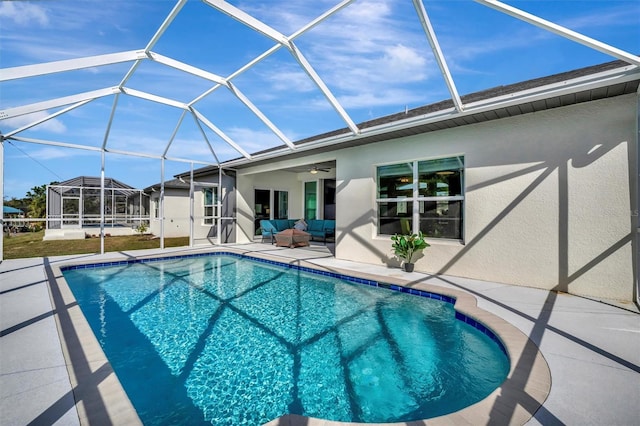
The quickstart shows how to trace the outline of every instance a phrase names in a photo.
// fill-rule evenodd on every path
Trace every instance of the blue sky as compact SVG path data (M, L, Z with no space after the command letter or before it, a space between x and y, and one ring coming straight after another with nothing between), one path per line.
M450 98L411 0L358 0L295 40L297 46L355 123ZM423 0L460 95L605 62L615 59L469 0ZM0 68L5 68L143 49L176 4L173 0L51 1L0 1ZM231 81L292 141L347 126L290 53L283 48ZM199 0L188 1L152 51L225 78L273 46L274 42ZM594 1L537 0L504 2L627 52L640 53L640 1ZM95 152L13 141L4 145L4 198L22 198L31 187L83 175L100 176L100 154ZM107 145L111 149L161 154L180 118L181 110L130 96L120 95ZM118 85L131 66L130 62L9 81L0 83L0 110ZM242 148L251 153L284 143L229 91L221 87L194 106ZM114 96L102 98L18 134L22 137L97 147L103 144ZM233 5L287 36L337 4L339 0L230 0ZM213 86L211 82L148 60L141 64L125 87L188 103ZM140 189L160 181L160 160L106 154L106 174ZM167 155L215 162L192 117L186 116ZM54 109L0 121L0 131L5 134L58 110ZM220 161L241 156L211 131L204 129ZM165 179L190 169L189 163L166 161Z

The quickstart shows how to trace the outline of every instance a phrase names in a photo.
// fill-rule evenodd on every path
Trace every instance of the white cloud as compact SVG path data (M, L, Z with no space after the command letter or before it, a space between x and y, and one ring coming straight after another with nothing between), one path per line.
M200 137L196 139L176 139L172 144L167 155L171 157L176 157L184 159L191 159L204 161L215 162L215 159L205 140ZM220 156L221 154L218 149L214 148L216 155ZM210 138L210 143L213 143Z
M270 147L282 145L284 144L276 135L268 130L261 130L239 127L232 127L223 130L228 137L246 151L252 153ZM171 157L189 160L198 160L214 163L215 159L206 141L201 138L197 137L192 139L176 139L172 144L167 155ZM235 148L228 144L220 138L207 131L207 137L216 155L221 162L230 159L242 156Z
M346 9L343 16L344 20L350 22L366 22L374 26L389 23L388 19L389 19L392 12L392 6L393 2L388 0L367 0L358 3L355 7L353 6Z
M378 90L381 84L387 87L402 87L410 83L425 81L429 74L427 67L430 61L414 48L399 44L382 46L379 51L368 55L352 56L345 52L339 52L327 55L328 61L334 64L331 70L324 70L324 74L328 72L333 86L350 93L355 93Z
M586 30L596 27L610 27L614 28L626 25L638 26L638 13L640 10L640 6L636 5L635 11L626 6L616 6L615 2L611 2L612 8L605 11L601 10L596 13L584 13L567 18L556 22L558 24L577 31ZM553 19L546 18L552 21Z
M8 63L7 58L17 65L21 65L88 56L125 50L142 48L148 40L142 39L127 47L123 47L122 42L137 36L137 32L125 31L122 27L130 27L138 18L154 7L146 2L82 2L58 0L44 2L0 1L0 17L4 23L11 22L17 31L1 31L0 38L3 49L3 62Z
M0 3L0 18L6 21L10 21L14 24L20 26L26 26L35 24L43 27L49 25L49 17L46 10L39 5L31 3L11 1L4 1ZM4 27L9 27L5 22Z
M432 60L423 35L407 29L402 16L397 16L399 4L406 8L406 4L392 0L366 0L352 4L297 39L295 43L333 93L341 100L354 100L351 106L359 107L362 103L356 99L376 99L376 104L397 101L395 96L380 96L380 90L388 93L397 92L413 83L426 81L429 77L438 73L437 68L432 66ZM331 108L318 91L314 83L298 64L292 58L289 63L271 67L266 71L261 72L261 77L270 85L261 91L263 100L277 92L296 94L317 92L317 100L324 103L324 108ZM297 30L319 14L323 10L314 3L303 1L289 1L284 8L272 4L270 8L244 9L277 28L286 28L290 34ZM306 104L317 108L321 106L313 101ZM327 8L336 5L327 3ZM408 11L415 13L411 7Z
M406 105L419 103L423 103L424 94L404 89L391 89L387 90L383 88L382 90L372 92L341 96L339 100L345 108L368 108L381 107L391 105Z
M30 156L38 160L42 161L64 159L69 159L69 158L88 154L88 151L74 149L62 148L50 146L45 146L31 151Z
M268 82L270 83L270 91L283 92L307 93L316 90L316 86L310 78L301 68L287 67L280 67L276 69L273 68L267 71L262 73L262 77Z
M163 153L168 143L167 139L153 137L135 133L129 133L126 137L118 136L111 139L107 145L107 149L159 156ZM215 163L215 159L205 141L202 137L186 138L176 138L172 143L167 153L168 157L197 161L203 161L211 163ZM210 141L214 148L216 155L221 158L227 148L237 154L235 151L223 142L219 142L217 138L208 135ZM111 153L107 158L118 161L137 161L141 157L133 156L128 156Z
M238 5L240 9L250 14L261 21L287 36L306 24L317 15L322 8L318 7L319 0L312 3L306 1L286 0L283 2L272 1L267 4L257 4L256 2L246 1Z
M260 130L238 127L233 127L228 130L229 137L249 153L258 151L270 147L284 145L284 142L279 137L269 130ZM237 154L237 151L231 148L232 152Z
M119 129L111 132L107 145L107 149L112 149L131 152L142 153L146 153L154 155L160 155L164 150L168 142L168 136L157 134L152 132L142 133L131 128L126 130ZM164 140L161 136L165 136Z
M413 72L424 69L427 62L425 58L421 55L413 48L405 46L401 44L397 44L386 48L383 62L387 65L387 69L393 69L395 77L404 80L414 81L423 79L425 72L419 72L417 76L412 76L407 72Z
M35 160L41 162L45 162L51 160L70 159L76 157L91 155L95 156L100 154L95 152L86 150L66 148L47 145L33 144L26 145L21 143L17 145L14 141L15 150L13 154L7 156L7 160L11 160L12 162L27 158L31 161ZM63 170L62 163L56 162L58 171Z
M41 111L0 121L0 126L4 127L4 134L9 133L9 131L17 129L30 124L46 117L50 114L45 111ZM67 129L63 122L56 118L52 118L32 128L34 130L42 130L57 134L61 134L65 133ZM6 126L12 127L8 131Z

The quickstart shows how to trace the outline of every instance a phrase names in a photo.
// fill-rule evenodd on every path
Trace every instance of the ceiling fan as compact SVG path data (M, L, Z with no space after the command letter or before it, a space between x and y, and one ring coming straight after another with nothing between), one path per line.
M313 166L309 169L309 173L313 174L317 174L319 172L329 172L329 169L319 168L317 166Z

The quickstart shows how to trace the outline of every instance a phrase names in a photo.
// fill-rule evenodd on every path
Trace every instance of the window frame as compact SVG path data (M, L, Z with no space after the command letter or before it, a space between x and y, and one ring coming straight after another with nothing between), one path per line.
M219 217L218 213L218 209L220 205L218 198L218 185L211 185L209 186L203 186L201 190L202 192L202 226L208 226L215 225L215 220ZM206 191L211 191L212 195L212 204L206 204L207 196ZM207 208L211 208L211 215L207 215Z
M463 222L460 230L460 238L452 238L428 236L427 238L439 241L458 241L464 243L465 237L465 226L464 228L466 210L465 205L465 174L466 166L464 162L465 155L462 153L442 156L374 164L375 202L375 235L379 237L388 237L393 234L385 234L380 232L380 203L398 203L402 202L411 203L412 209L410 218L411 222L411 233L417 233L420 229L420 202L460 201L461 205L460 220ZM462 159L460 170L460 195L434 196L421 196L419 187L420 179L419 163L450 158ZM391 198L380 198L380 185L379 168L392 165L400 165L402 164L409 164L412 170L412 192L411 196L407 196Z
M302 218L305 220L313 220L318 219L319 215L319 188L320 186L319 179L311 179L309 180L304 180L302 183ZM308 217L308 213L312 210L307 208L307 194L314 194L314 200L315 206L313 209L313 218ZM307 193L307 184L314 184L313 192Z
M154 198L152 199L153 207L153 219L160 219L160 198L158 197L159 198Z

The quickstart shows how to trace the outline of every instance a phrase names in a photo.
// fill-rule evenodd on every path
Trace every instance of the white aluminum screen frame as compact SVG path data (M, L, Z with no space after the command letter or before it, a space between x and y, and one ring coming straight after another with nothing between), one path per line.
M0 135L0 196L3 196L4 168L4 140L102 152L102 175L104 175L104 156L108 153L160 159L162 171L166 160L221 166L220 161L202 129L203 124L241 155L246 162L255 159L251 154L217 127L212 120L196 108L197 103L221 87L225 87L283 142L285 150L278 149L269 156L278 155L298 149L284 134L232 81L281 48L286 48L304 72L325 97L327 101L351 131L350 138L362 136L362 132L294 42L296 38L352 4L355 0L343 0L289 36L284 35L248 13L223 0L203 0L210 8L227 15L275 42L274 46L226 77L219 76L210 72L159 54L152 50L181 11L187 0L178 0L167 17L143 49L1 69L0 82L5 81L128 62L133 64L117 85L33 104L0 109L0 121L10 118L60 107L66 108ZM183 110L181 115L162 155L153 155L146 152L129 152L109 148L109 134L119 95L132 96ZM81 107L96 99L114 95L114 103L101 148L58 141L37 140L20 136L23 131ZM142 61L151 61L211 81L215 85L188 103L137 90L126 85ZM639 57L518 9L495 0L472 0L477 3L561 36L636 66L640 66ZM456 109L444 112L452 116L459 115L463 116L486 106L472 107L463 104L457 91L454 79L448 68L435 31L430 23L423 0L413 0L416 13L452 98ZM212 154L212 159L170 158L166 156L186 113L190 113L197 122L203 137ZM403 121L372 129L367 129L367 133L392 130L395 126L407 126ZM343 134L321 143L334 144L347 139ZM2 238L0 234L0 261L3 257ZM162 172L162 187L164 187L164 177ZM422 117L427 121L434 117Z

